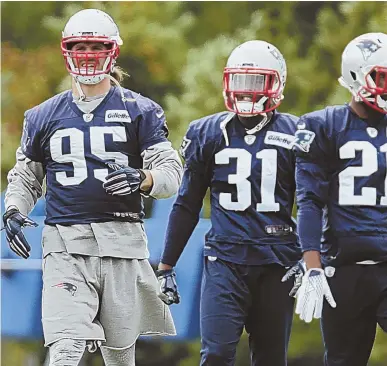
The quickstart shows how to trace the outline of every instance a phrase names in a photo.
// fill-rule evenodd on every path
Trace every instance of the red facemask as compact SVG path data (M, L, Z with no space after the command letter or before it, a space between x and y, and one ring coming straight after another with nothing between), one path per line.
M365 104L381 113L387 114L387 103L386 99L387 95L387 67L382 67L376 66L367 74L365 78L366 82L366 86L360 90L359 95L362 100ZM364 91L371 94L371 96L364 95L361 91Z
M111 40L107 37L85 36L80 37L74 36L62 38L61 47L62 53L64 57L66 66L68 72L74 75L87 76L94 76L111 73L110 72L119 54L120 50L116 42ZM102 43L108 47L108 50L94 51L73 51L68 48L75 43L79 43L81 42L95 42ZM98 71L98 66L102 60L105 60L102 69Z
M266 113L278 107L281 102L282 91L279 74L276 70L255 68L256 67L249 67L237 68L225 67L223 77L223 88L226 108L231 111L239 115L254 115L262 113Z

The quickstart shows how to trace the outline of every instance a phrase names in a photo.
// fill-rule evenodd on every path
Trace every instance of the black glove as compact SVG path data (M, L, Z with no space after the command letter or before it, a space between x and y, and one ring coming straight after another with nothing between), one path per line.
M23 258L28 259L31 248L26 239L22 231L22 228L30 226L31 227L37 227L38 224L26 216L22 214L16 209L12 208L6 212L3 216L4 227L6 231L6 237L9 244L11 250Z
M139 189L141 184L146 177L144 172L142 170L129 167L118 167L117 164L108 165L116 170L105 177L106 181L103 183L103 187L108 194L122 196L129 195L135 192Z
M176 275L173 269L167 270L157 270L156 273L159 282L160 288L159 293L158 291L158 296L165 304L170 305L174 303L179 305L180 301L180 296L178 292L176 280L175 279Z
M294 284L289 294L289 296L294 297L296 297L296 294L302 283L302 278L303 276L306 272L306 268L305 264L303 260L300 260L297 264L290 268L283 277L281 282L284 282L294 277Z

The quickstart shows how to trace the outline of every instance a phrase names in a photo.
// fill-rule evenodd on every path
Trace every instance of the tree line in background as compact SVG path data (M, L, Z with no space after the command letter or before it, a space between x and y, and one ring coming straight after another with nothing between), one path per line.
M124 43L117 63L130 74L123 85L155 100L165 109L172 142L177 149L190 121L225 109L222 94L222 73L226 60L232 49L242 42L253 39L265 40L277 46L287 61L288 79L280 111L299 115L328 105L344 103L350 99L349 93L337 83L340 73L341 53L348 42L362 33L380 31L385 32L387 17L387 3L383 2L156 2L35 2L1 2L2 63L1 80L2 157L1 174L2 190L6 185L6 174L14 164L15 152L20 140L24 112L55 94L70 87L70 78L66 71L60 49L61 32L68 18L77 11L86 8L99 8L109 13L117 23ZM322 346L318 323L306 325L295 320L290 347L290 358L301 366L303 357L316 357L321 360ZM379 332L372 356L372 365L385 365L387 358L387 337ZM189 344L187 358L179 364L183 366L198 365L199 343ZM246 338L239 347L239 365L246 365L248 355Z

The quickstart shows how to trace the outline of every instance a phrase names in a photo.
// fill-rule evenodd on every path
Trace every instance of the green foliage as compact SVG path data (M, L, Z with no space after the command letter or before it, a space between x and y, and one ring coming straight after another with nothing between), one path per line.
M41 102L61 90L68 88L70 84L60 51L61 32L68 18L77 10L93 7L108 11L118 24L124 43L118 63L131 75L124 85L156 100L165 108L174 146L178 146L190 121L225 109L222 94L222 71L230 51L240 43L252 39L264 39L274 44L281 50L287 62L288 78L284 100L280 110L299 115L326 105L343 103L349 100L350 94L336 82L340 74L340 58L345 45L356 36L370 31L384 31L387 18L387 4L382 2L175 2L43 2L1 2L2 58L1 100L2 104L2 158L1 177L4 188L6 174L14 163L15 151L20 137L24 111ZM291 359L315 353L321 356L322 344L318 323L306 325L295 319L289 353ZM372 355L373 362L382 366L387 358L387 336L379 331ZM198 365L199 346L197 342L189 345L190 357L181 362L182 366ZM244 335L239 348L239 365L247 364L247 341Z

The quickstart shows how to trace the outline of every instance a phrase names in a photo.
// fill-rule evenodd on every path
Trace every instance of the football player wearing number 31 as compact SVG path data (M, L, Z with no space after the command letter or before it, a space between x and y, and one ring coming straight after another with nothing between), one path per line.
M42 241L44 261L43 268L42 320L46 347L50 346L50 366L78 366L87 345L90 351L100 344L105 364L112 366L135 365L134 345L139 334L176 334L169 308L157 296L158 282L148 260L147 241L142 222L143 214L142 194L158 198L167 198L176 193L181 180L182 168L178 155L167 138L168 132L164 112L160 106L151 100L120 86L122 71L115 65L122 42L117 26L109 15L96 9L85 9L72 16L64 28L61 45L66 67L72 78L72 89L59 94L26 112L21 147L17 151L17 163L8 176L9 183L6 195L6 211L3 218L9 243L12 250L25 259L29 256L30 247L22 231L23 227L36 224L27 217L42 192L43 177L47 179L46 207L47 213Z
M298 289L296 311L304 321L310 322L314 318L322 318L322 329L325 346L325 366L366 366L373 346L377 324L387 333L387 168L387 35L382 33L368 33L354 39L346 47L342 56L342 75L339 80L341 85L349 89L353 96L349 104L330 107L302 116L299 121L299 129L296 133L296 171L299 237L307 270Z
M159 266L160 296L167 304L178 303L179 298L173 269L197 223L205 194L209 186L211 195L211 228L206 237L204 249L204 268L201 299L201 365L221 366L234 365L237 345L245 326L249 335L252 365L285 366L294 302L288 295L292 287L290 283L280 281L286 271L285 267L297 262L301 256L291 215L295 189L295 161L292 149L292 144L298 118L275 110L281 104L287 74L285 61L279 50L267 42L255 40L240 45L231 53L224 71L224 98L228 112L223 112L202 118L191 123L181 146L181 152L185 160L185 168L179 194L170 215L164 252Z

